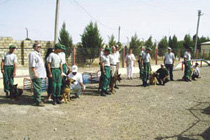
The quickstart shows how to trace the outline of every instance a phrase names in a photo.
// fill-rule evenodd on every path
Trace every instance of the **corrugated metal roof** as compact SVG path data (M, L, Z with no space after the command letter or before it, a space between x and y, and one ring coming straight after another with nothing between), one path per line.
M201 43L201 45L208 45L209 44L210 46L210 41L206 41L208 42Z

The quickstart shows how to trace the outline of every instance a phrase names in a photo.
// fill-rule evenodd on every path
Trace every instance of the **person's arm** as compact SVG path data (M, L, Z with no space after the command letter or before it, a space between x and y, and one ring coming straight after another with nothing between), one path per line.
M16 75L16 71L17 67L16 61L13 66L14 66L13 77L13 79Z
M47 66L49 74L49 76L48 74L49 78L50 78L54 77L52 75L50 63L49 61L47 64Z
M1 71L3 75L4 73L4 60L2 60L1 65Z
M105 75L106 75L104 66L104 62L101 62L102 73Z
M31 67L32 72L33 72L36 79L38 78L38 75L34 67Z

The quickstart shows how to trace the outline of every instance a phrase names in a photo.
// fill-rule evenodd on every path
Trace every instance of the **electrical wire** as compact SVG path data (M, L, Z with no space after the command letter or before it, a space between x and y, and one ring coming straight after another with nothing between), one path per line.
M112 28L108 26L96 18L91 15L80 3L75 0L72 0L87 14L87 15L98 23L110 30L118 30L116 28Z

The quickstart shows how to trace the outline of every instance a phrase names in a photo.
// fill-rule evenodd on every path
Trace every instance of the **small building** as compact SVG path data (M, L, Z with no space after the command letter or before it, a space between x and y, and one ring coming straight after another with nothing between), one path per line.
M210 41L206 41L208 42L201 43L201 54L206 53L204 54L209 54L210 52Z

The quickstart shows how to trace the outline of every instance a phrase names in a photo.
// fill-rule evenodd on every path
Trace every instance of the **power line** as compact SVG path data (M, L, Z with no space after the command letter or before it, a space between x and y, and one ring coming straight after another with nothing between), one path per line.
M110 27L105 24L96 18L91 15L80 3L75 0L72 0L87 14L87 15L100 24L110 30L118 30L114 28L112 28Z
M1 3L0 4L1 5L2 5L10 1L11 0L7 0Z

